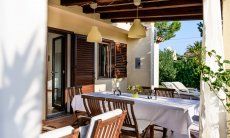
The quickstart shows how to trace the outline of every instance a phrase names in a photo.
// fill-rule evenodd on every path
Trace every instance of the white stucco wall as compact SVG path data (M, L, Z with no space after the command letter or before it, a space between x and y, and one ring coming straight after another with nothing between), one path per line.
M229 60L230 60L230 0L223 0L223 28L224 40L224 44L225 58ZM229 69L230 69L230 66L226 67Z
M225 59L226 59L230 60L230 1L228 0L223 0L223 29L224 43ZM227 118L228 122L230 121L230 115L228 112ZM230 123L227 123L228 125L228 132L230 128ZM230 66L227 66L227 69L230 69ZM228 134L228 137L230 137L230 134Z
M0 15L1 19L0 26L0 91L1 94L0 99L0 107L1 111L0 116L0 138L35 138L39 136L41 130L42 96L45 90L45 55L46 51L47 13L47 1L43 0L20 0L22 1L14 0L0 0Z
M151 82L151 76L150 78L151 70L151 59L150 61L151 55L151 45L150 38L151 40L150 34L148 29L146 38L138 39L128 39L128 60L128 76L127 80L128 85L132 85L139 84L143 86L150 86ZM140 57L141 59L141 68L139 69L135 69L135 59L136 57Z

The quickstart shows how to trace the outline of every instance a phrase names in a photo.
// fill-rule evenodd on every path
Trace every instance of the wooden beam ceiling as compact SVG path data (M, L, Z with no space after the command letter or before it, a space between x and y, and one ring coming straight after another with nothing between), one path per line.
M193 15L191 16L180 16L176 17L178 16L173 17L169 16L171 17L154 17L144 18L140 18L142 22L151 22L166 21L173 21L188 20L202 20L203 18L203 16L201 15ZM111 22L115 23L118 22L133 22L134 19L128 19L125 18L121 19L111 19Z
M142 2L141 6L139 9L139 11L147 10L160 9L176 8L187 7L195 7L199 6L202 7L202 3L198 3L197 1L191 0L170 0L172 1L167 0L165 1L156 1L146 2ZM102 5L104 6L98 6L98 8L96 10L97 13L104 13L115 12L132 11L136 11L137 9L137 7L132 3L127 4L127 3L122 5L116 6L118 5L114 4L108 6ZM89 5L85 5L84 7L83 5L83 12L86 13L93 13L94 11Z
M142 0L141 6L139 8L138 17L143 21L164 21L171 20L169 21L176 20L191 20L202 19L203 12L202 9L202 0ZM83 12L88 14L89 13L94 13L93 9L91 9L89 4L93 2L97 2L98 3L98 7L95 12L100 14L101 19L111 19L112 22L129 22L134 20L137 16L137 7L133 4L133 0L61 0L61 4L66 6L73 5L79 5L83 7Z
M200 13L202 12L202 8L200 7L195 7L197 8L192 7L186 8L188 7L181 7L183 8L178 8L178 10L173 9L175 8L165 9L159 9L149 10L139 11L138 13L138 17L146 17L151 16L166 15L170 15L175 16L173 15L188 14ZM120 18L137 17L137 12L135 11L124 11L126 12L122 12L116 13L118 12L101 13L100 15L101 19L109 19ZM177 11L179 10L180 12Z

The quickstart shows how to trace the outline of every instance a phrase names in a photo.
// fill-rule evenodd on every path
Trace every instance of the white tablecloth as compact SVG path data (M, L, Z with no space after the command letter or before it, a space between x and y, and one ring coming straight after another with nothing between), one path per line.
M147 99L147 96L141 96L140 94L139 98L133 98L132 99L131 94L126 93L122 93L122 95L120 96L116 96L111 93L113 92L95 92L97 93L92 93L89 95L104 97L129 99L135 101L134 108L135 115L138 121L139 120L146 120L153 124L155 124L172 130L177 133L181 134L188 135L188 130L189 126L193 123L192 117L199 114L198 113L199 101L193 100L189 100L173 98L157 97L157 99L156 100L154 96L153 99ZM85 110L81 96L82 95L75 95L74 99L72 101L72 106L73 110L85 111Z

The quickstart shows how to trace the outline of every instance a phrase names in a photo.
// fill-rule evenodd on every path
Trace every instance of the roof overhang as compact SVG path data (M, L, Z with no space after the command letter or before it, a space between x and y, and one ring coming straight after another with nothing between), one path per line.
M141 20L145 22L162 21L185 20L199 20L203 19L203 6L202 0L142 0L142 2L139 9L138 16ZM84 13L89 14L94 12L90 7L90 3L94 2L98 3L98 7L95 12L99 13L101 19L111 19L111 22L132 22L136 17L137 19L137 7L133 4L133 0L61 0L61 5L66 6L70 6L77 5L82 7Z

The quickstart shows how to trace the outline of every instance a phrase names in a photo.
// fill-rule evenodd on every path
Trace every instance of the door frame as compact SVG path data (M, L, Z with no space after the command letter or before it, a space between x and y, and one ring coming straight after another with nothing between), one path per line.
M59 36L55 38L53 38L52 42L52 71L53 72L54 71L53 68L55 66L55 62L54 63L53 61L55 61L55 56L54 57L55 49L55 41L59 39L61 39L61 44L62 42L61 48L61 52L62 50L61 55L61 98L62 96L61 102L61 106L59 107L54 104L54 82L55 84L54 80L55 74L54 76L52 72L52 105L52 106L60 109L64 111L65 109L64 100L65 98L64 91L66 84L65 77L66 79L66 66L65 68L66 62L65 58L66 56L65 47L67 46L66 43L67 45L67 40L66 35L61 35L63 36Z
M66 88L67 80L67 72L66 74L67 68L67 54L68 37L67 37L69 33L71 36L71 42L70 44L72 48L74 44L74 42L72 37L74 34L74 32L70 31L57 28L51 27L47 27L47 34L50 33L54 33L64 35L66 35L67 40L66 38L67 43L66 43L67 45L65 46L64 47L65 57L64 56L65 63L64 67L65 71L65 73L63 81L65 81L65 86L63 88L65 89ZM46 75L45 88L46 86L45 97L45 111L44 115L45 119L46 120L51 118L48 118L48 88L47 84L48 78L48 48L46 45L46 65L45 67ZM72 63L70 66L70 74L72 71L72 66L71 68ZM69 79L72 79L72 76L70 76L71 78ZM71 54L70 56L72 56ZM64 95L65 97L65 94Z

